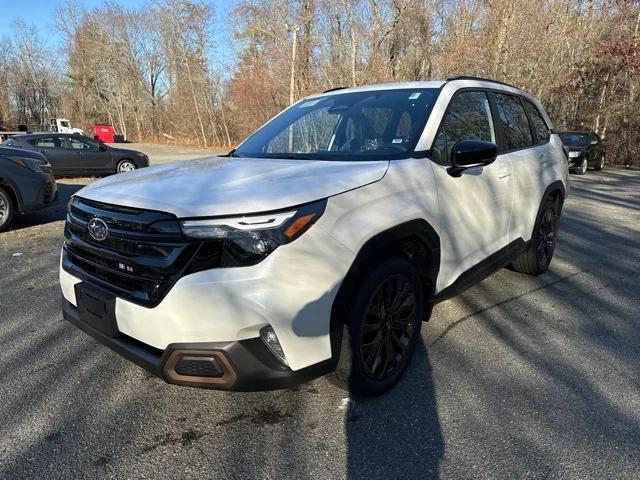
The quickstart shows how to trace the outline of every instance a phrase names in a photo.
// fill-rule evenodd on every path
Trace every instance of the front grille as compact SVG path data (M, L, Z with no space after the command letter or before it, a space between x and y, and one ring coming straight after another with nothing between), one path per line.
M107 289L122 297L144 306L152 307L158 304L182 275L209 268L216 268L219 264L219 256L215 256L216 242L197 242L189 241L183 237L176 217L167 213L113 206L90 201L76 197L72 203L65 227L66 240L63 251L63 268L78 277ZM103 241L97 241L89 234L87 226L92 218L99 218L107 224L109 236Z

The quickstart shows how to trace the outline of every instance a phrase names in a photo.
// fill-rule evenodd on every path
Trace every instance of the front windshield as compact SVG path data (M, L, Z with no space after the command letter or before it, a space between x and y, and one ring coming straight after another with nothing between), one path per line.
M414 149L440 89L405 89L369 91L333 94L311 98L297 103L273 119L239 146L233 155L244 157L334 160L359 160L407 158Z
M583 146L587 145L588 139L588 135L579 133L563 133L565 134L560 134L563 144L567 146Z

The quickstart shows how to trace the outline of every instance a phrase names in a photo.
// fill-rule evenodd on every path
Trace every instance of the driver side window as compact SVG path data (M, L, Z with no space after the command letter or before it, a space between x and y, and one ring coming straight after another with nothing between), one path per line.
M453 98L443 119L439 130L432 147L433 158L438 164L446 165L450 163L451 152L455 143L461 140L481 140L496 143L496 137L488 98L486 92L468 91L459 93Z

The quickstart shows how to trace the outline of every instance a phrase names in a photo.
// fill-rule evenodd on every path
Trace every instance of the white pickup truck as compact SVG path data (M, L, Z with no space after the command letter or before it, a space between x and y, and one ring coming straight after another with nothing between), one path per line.
M70 121L68 119L60 118L50 118L49 129L50 131L54 131L60 133L67 133L84 135L84 131L82 129L76 128L71 127Z
M51 118L48 124L40 125L21 125L17 131L0 131L0 141L3 141L12 136L21 134L48 131L60 133L64 133L84 135L84 131L81 129L71 127L70 120L63 118Z

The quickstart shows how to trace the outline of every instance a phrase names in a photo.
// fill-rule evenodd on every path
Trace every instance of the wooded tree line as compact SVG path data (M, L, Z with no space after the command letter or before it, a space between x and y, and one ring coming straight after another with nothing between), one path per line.
M558 129L591 128L604 136L609 152L608 161L640 163L640 54L640 0L240 0L228 21L233 27L235 52L225 52L214 41L214 4L200 0L159 0L133 10L112 2L93 10L85 10L71 2L58 11L57 27L64 37L64 50L49 48L43 40L46 34L19 21L11 38L0 41L0 121L4 126L21 123L40 124L51 116L65 116L86 130L95 122L109 123L130 140L169 140L206 146L235 144L292 101L327 88L391 81L441 79L457 74L491 77L520 87L540 98ZM215 60L238 54L231 70L221 69Z

